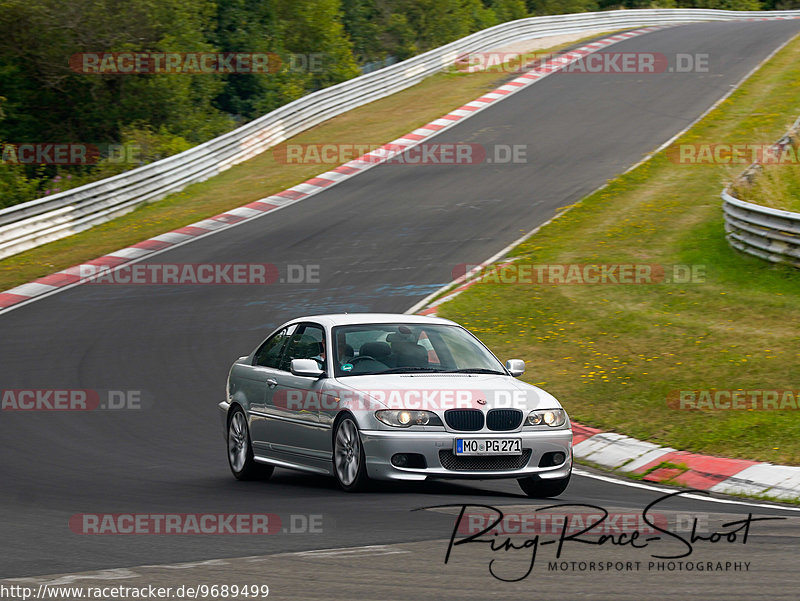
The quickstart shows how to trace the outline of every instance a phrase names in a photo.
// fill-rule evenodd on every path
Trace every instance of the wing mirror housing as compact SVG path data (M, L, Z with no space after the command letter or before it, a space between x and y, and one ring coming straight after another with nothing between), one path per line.
M319 378L325 373L319 366L316 360L312 359L292 359L290 365L290 370L293 375L304 377Z
M518 359L511 359L507 360L505 365L507 369L513 377L518 377L522 375L525 371L525 364L524 360Z

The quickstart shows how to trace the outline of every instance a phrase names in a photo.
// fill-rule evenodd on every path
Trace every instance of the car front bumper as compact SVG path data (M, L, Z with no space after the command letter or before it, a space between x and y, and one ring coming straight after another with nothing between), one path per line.
M424 480L428 478L442 478L481 479L538 477L544 480L566 478L570 473L572 465L572 431L567 429L514 432L475 433L391 431L377 430L360 432L366 458L369 477L380 480ZM518 467L508 468L507 456L478 456L481 460L454 461L452 455L456 438L473 438L488 439L521 438L523 453L527 454L526 449L530 449L530 457ZM391 462L392 456L399 453L416 453L424 456L427 468L398 467ZM559 465L539 468L539 463L543 455L550 452L563 452L567 460ZM481 469L471 469L470 464L481 465ZM492 467L495 462L499 466L496 470ZM494 460L498 457L506 458L501 460ZM452 468L457 463L457 469Z

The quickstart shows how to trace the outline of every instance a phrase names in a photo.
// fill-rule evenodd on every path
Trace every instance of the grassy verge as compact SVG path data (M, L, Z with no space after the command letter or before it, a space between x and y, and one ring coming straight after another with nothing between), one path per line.
M800 212L800 169L797 161L800 148L796 141L790 150L793 161L782 164L768 164L763 167L750 185L737 185L733 191L737 198L765 206L796 212Z
M725 241L719 195L724 182L734 174L717 166L679 164L669 159L666 151L588 197L512 252L520 264L617 264L621 263L702 266L703 281L638 285L548 285L480 283L443 306L439 313L472 329L502 357L525 357L530 361L526 378L556 395L579 422L690 451L800 465L800 410L789 408L781 410L681 410L668 401L680 391L717 390L798 389L797 368L800 357L800 271L770 264L732 250ZM727 100L675 144L770 143L781 137L800 112L800 39L795 39Z
M276 157L286 156L285 144L337 144L382 145L433 120L495 88L513 77L498 67L476 73L447 72L434 75L413 87L346 113L298 135L284 143L232 168L209 180L191 186L158 202L144 206L127 215L81 233L19 254L0 261L0 290L7 289L121 248L276 193L337 166L337 164L287 164ZM580 42L574 41L538 51L538 53L551 53ZM585 39L596 39L599 35L595 34Z

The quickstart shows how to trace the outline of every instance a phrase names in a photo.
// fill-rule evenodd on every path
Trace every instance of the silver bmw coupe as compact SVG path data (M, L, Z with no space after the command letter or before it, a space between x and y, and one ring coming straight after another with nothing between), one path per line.
M524 372L524 360L509 360L504 365L471 333L452 321L439 318L393 314L345 314L302 317L283 324L251 353L236 360L229 373L226 398L219 406L231 471L237 479L269 478L276 466L334 476L342 490L362 490L370 480L480 479L517 478L522 490L531 497L559 496L568 486L572 467L572 432L568 415L555 398L543 390L515 379Z

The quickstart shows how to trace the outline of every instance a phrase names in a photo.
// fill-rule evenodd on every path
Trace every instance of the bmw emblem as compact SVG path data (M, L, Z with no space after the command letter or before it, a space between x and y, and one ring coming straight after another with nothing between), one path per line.
M482 399L478 399L477 402L478 404L482 405L486 405L486 400Z

